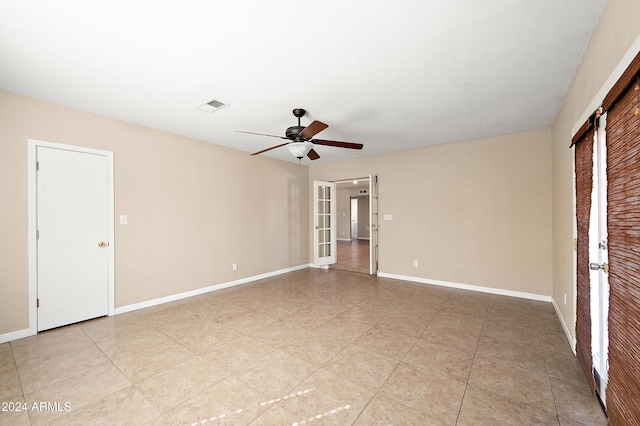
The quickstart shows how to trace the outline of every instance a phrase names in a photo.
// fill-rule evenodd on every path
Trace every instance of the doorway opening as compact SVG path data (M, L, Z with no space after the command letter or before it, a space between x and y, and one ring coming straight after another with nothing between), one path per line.
M363 178L358 178L336 182L336 206L337 256L336 263L330 268L370 274L375 274L377 270L377 200L375 188L377 181L377 176Z

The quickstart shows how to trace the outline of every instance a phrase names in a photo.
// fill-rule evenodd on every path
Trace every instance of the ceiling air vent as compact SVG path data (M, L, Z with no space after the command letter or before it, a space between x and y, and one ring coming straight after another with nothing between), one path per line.
M211 101L203 103L203 104L197 106L197 108L203 111L210 113L217 111L227 106L229 106L217 100L211 100Z

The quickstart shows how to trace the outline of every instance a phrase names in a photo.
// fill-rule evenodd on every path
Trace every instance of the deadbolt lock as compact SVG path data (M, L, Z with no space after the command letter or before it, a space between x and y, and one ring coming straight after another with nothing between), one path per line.
M98 243L98 247L104 247L108 246L108 243L103 241L101 241Z

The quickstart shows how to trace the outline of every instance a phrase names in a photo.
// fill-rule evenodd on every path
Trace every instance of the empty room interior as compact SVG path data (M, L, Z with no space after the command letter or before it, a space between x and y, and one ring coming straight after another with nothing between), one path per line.
M307 2L164 2L0 1L0 425L80 424L387 425L640 425L640 60L640 3L636 0L501 1Z

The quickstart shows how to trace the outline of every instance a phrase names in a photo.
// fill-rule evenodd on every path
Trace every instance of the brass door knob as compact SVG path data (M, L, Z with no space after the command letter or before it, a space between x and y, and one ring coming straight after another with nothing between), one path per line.
M98 243L98 247L104 247L108 246L108 243L103 241L102 241Z

